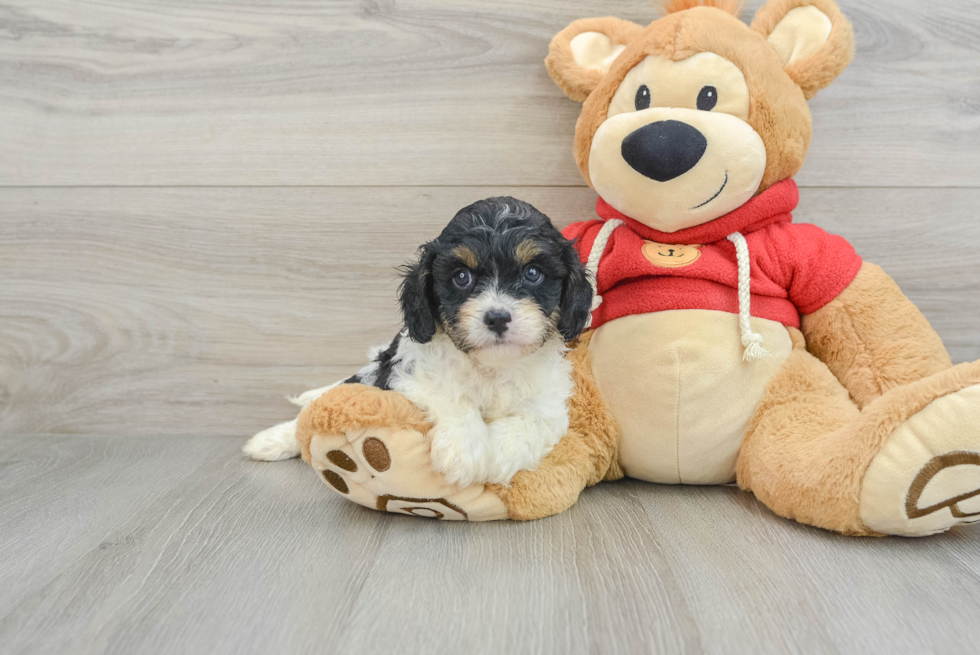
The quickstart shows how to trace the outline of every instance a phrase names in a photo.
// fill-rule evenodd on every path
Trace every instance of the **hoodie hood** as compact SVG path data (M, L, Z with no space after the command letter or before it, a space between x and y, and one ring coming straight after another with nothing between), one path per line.
M736 232L746 235L775 223L792 222L792 211L797 207L799 200L798 187L793 179L787 179L776 184L732 212L706 223L674 232L664 232L651 228L636 220L624 215L600 198L597 202L596 212L604 220L621 220L635 233L645 239L665 244L707 244L726 239L730 235Z
M838 296L850 284L862 266L861 259L847 241L812 225L792 222L791 212L798 200L798 188L791 179L770 188L733 212L705 224L673 233L658 232L618 213L601 200L598 204L600 218L573 224L562 230L566 238L572 240L596 287L591 328L597 329L607 322L627 316L663 311L695 309L737 313L743 344L750 359L761 355L761 344L752 331L750 317L780 322L789 327L800 328L800 316L813 313Z

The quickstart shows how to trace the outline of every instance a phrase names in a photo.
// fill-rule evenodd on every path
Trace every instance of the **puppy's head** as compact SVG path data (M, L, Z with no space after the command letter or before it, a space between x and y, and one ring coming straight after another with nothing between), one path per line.
M444 331L459 350L485 358L518 358L537 350L551 335L560 334L566 341L576 338L584 328L591 307L592 289L577 253L546 216L525 202L506 197L480 201L460 211L436 239L421 247L419 261L407 267L400 291L400 302L410 337L421 344L430 341L439 329Z

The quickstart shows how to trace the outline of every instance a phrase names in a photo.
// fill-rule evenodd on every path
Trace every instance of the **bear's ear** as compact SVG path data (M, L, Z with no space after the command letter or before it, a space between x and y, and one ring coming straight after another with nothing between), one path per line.
M854 54L854 39L852 26L832 0L769 0L756 14L751 27L764 36L776 51L787 73L802 89L806 98L810 99L821 89L829 85L852 61Z
M631 41L639 37L643 30L640 25L613 17L580 19L572 23L552 39L546 62L547 69L552 78L568 97L583 103L609 70L613 62Z

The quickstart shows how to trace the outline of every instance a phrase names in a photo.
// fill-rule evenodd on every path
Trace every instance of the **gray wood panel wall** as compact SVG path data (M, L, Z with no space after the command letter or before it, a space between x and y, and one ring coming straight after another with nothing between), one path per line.
M562 225L591 216L595 195L584 186L570 155L577 108L549 80L542 64L550 37L574 18L605 13L646 22L655 12L645 0L494 0L259 0L247 3L216 0L10 0L0 3L0 432L126 435L245 435L292 415L282 396L332 381L359 366L368 345L390 336L397 326L394 269L465 204L485 196L509 194L529 200ZM815 223L849 238L866 258L885 267L934 323L957 362L980 358L980 4L973 0L841 0L857 31L858 55L849 71L811 103L815 124L814 145L799 182L803 189L797 220ZM746 18L762 3L747 2Z

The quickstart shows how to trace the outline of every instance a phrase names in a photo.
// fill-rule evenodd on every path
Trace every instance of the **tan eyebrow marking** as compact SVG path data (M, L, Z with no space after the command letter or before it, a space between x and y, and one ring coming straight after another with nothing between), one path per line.
M528 239L521 242L515 249L515 255L520 262L524 264L530 263L532 259L543 251L532 241Z
M455 256L466 264L469 268L474 269L478 267L479 263L477 258L471 249L465 246L459 246L452 251Z

